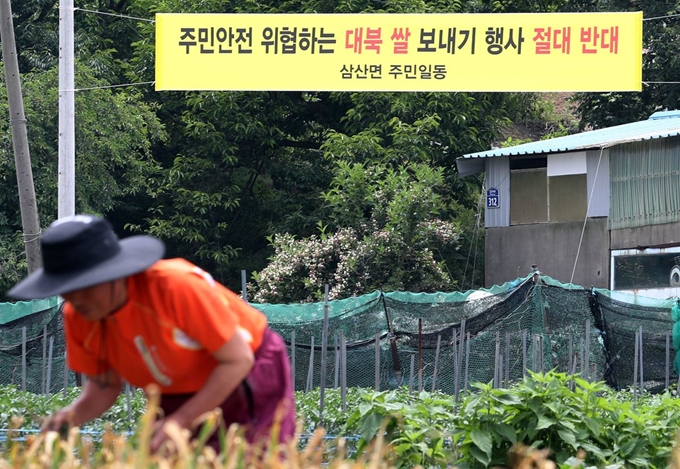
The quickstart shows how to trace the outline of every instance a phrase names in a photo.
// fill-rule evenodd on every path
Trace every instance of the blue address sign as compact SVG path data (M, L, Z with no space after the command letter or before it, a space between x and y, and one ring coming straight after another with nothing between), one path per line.
M487 208L492 209L500 208L500 202L499 191L495 188L491 188L487 190L486 205Z

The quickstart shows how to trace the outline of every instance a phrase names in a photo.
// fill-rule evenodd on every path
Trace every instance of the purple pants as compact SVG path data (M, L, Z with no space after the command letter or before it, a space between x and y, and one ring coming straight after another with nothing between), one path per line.
M268 443L273 424L277 421L279 442L284 443L292 439L296 429L296 419L291 372L285 343L279 335L267 328L264 333L262 344L255 354L255 363L248 376L220 406L227 429L233 422L241 425L249 443ZM166 394L161 397L160 406L165 415L170 415L194 394ZM206 444L220 452L218 434L214 433Z

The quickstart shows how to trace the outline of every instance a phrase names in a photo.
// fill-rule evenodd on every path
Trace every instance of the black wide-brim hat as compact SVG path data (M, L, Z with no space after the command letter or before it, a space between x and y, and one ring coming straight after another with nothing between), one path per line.
M7 292L8 296L25 300L45 298L89 287L144 271L164 256L165 249L164 244L159 239L145 235L133 236L119 240L109 222L102 218L90 215L76 215L57 220L46 230L41 239L43 267L37 269Z

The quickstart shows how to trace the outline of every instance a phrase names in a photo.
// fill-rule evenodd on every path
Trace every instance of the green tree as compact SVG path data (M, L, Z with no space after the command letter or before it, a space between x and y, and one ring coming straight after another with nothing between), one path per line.
M680 97L680 88L677 83L677 78L680 73L680 17L674 15L680 14L680 1L638 0L612 0L600 3L599 8L611 11L642 11L645 19L643 31L643 67L642 71L643 87L641 92L580 93L575 97L582 127L602 128L646 119L655 111L661 110L678 109Z
M170 242L170 252L194 259L233 287L239 285L240 276L237 269L258 270L265 266L272 248L266 244L267 237L277 233L290 233L300 238L315 234L317 223L330 224L321 194L328 188L336 168L321 157L330 144L337 153L332 158L356 163L381 162L396 167L409 161L420 162L442 170L446 183L443 196L449 213L476 210L479 191L479 179L458 179L454 159L464 152L487 148L497 133L508 122L504 108L509 99L504 94L428 93L222 92L172 92L154 96L159 102L159 114L168 127L170 141L155 154L165 167L157 195L143 221L130 227L149 226L152 231ZM312 1L290 2L206 2L188 5L177 0L137 0L129 13L135 16L143 11L273 13L300 12L409 12L462 11L462 2L387 1L378 4L367 1L337 2ZM132 65L140 81L150 81L154 54L152 25L141 25L142 40L135 44L136 52Z
M141 125L147 133L147 141L139 141L144 155L131 152L127 163L94 161L80 166L86 172L79 175L79 208L106 214L119 229L150 232L166 240L169 255L186 257L202 265L234 289L238 289L241 269L252 271L264 269L274 248L268 241L272 235L289 233L299 240L318 233L317 224L328 226L327 236L346 228L358 229L332 218L328 200L323 197L341 170L329 161L384 168L407 177L411 163L425 165L440 172L444 182L438 191L442 206L438 218L458 225L460 243L430 247L438 265L443 259L449 282L463 280L472 247L481 252L478 211L480 178L458 178L454 159L464 153L486 149L508 123L508 115L522 115L524 102L512 94L480 93L173 92L155 93L150 85L128 89L114 88L110 96L145 110L137 115L145 122L151 117L166 130L167 139L157 137L155 127L131 118L134 128ZM76 83L85 88L154 81L154 24L134 18L152 20L154 12L218 13L356 13L360 12L419 13L483 11L485 2L440 0L355 0L233 1L211 0L189 3L176 0L85 0L76 11L76 51L82 73ZM16 8L22 72L55 70L58 47L58 9L54 0L28 0ZM81 118L83 138L97 138L99 115L90 120ZM43 125L34 120L34 129L46 142L56 135L54 120ZM42 185L57 183L47 164L44 172L35 173ZM125 145L104 151L94 139L89 151L120 155ZM101 112L111 113L119 122L118 135L130 131L121 124L125 116L103 106ZM96 93L84 90L76 95L94 104ZM51 198L41 210L51 213L55 202ZM53 142L45 147L54 150Z
M127 73L133 42L139 39L138 22L115 15L126 11L129 1L85 0L77 2L74 18L76 67L75 72L75 92L76 132L76 210L105 214L111 213L130 200L140 201L151 191L160 168L153 158L153 146L165 139L163 127L156 114L157 109L153 101L145 101L138 88L118 86L129 81ZM58 2L51 0L27 0L13 3L14 22L36 193L41 221L45 226L57 217L58 115L58 91L59 15ZM26 274L26 268L22 250L21 227L9 127L6 121L0 121L0 151L3 155L0 165L0 177L5 183L0 191L0 198L3 202L0 210L0 260L2 293ZM0 103L0 113L8 114L7 103L3 99ZM5 83L0 83L0 93L6 97Z
M84 83L95 89L76 93L75 104L76 116L76 210L80 212L105 213L114 209L125 195L148 193L159 168L151 153L152 144L165 139L165 134L155 115L153 107L141 101L135 89L114 92L88 68L78 63L76 88ZM58 151L58 70L54 69L23 74L24 101L34 178L41 221L46 225L57 217ZM0 260L3 272L0 289L4 292L26 273L25 259L21 254L23 247L19 234L21 227L11 134L8 121L0 121L0 179L4 181L0 190L0 245ZM8 115L8 103L0 100L0 114ZM0 83L0 94L6 95L4 83Z
M455 244L458 238L458 230L455 224L438 217L446 208L441 195L444 184L443 171L421 163L409 163L394 169L384 164L351 163L338 161L331 188L323 194L334 230L325 225L320 227L321 234L299 239L287 233L274 236L271 240L276 252L267 267L255 275L256 283L253 287L255 301L273 303L277 302L318 301L324 298L324 285L329 284L329 299L343 298L380 289L387 291L401 290L434 292L450 290L454 283L446 271L442 261L436 261L431 247Z

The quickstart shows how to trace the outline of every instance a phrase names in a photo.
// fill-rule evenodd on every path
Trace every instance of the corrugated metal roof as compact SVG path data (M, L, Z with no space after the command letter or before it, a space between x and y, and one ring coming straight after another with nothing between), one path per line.
M654 113L648 120L584 132L577 134L538 141L510 147L493 149L487 151L463 155L456 160L459 174L465 176L483 171L485 166L484 158L508 156L538 154L559 153L589 149L604 148L628 142L669 137L680 135L680 111L667 111Z

